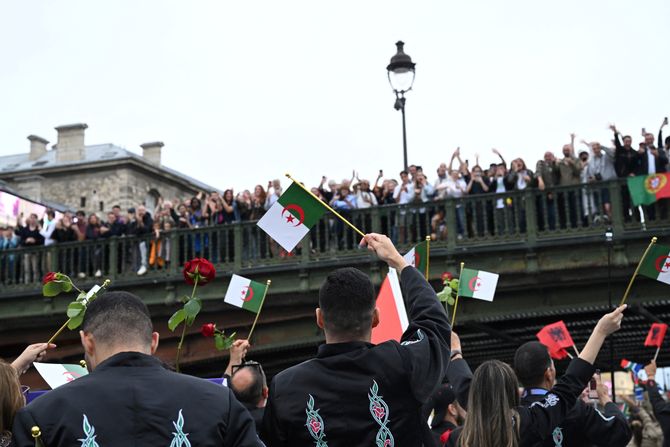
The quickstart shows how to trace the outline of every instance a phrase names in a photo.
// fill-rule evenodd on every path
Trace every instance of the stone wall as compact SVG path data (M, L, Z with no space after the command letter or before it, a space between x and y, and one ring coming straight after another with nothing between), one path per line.
M21 194L36 201L51 201L64 204L75 210L83 210L89 213L94 212L101 216L117 204L121 206L124 213L127 208L145 204L151 213L159 195L170 201L176 197L182 199L192 196L198 191L194 188L186 188L176 182L172 182L158 175L130 166L126 165L104 169L99 169L56 174L42 173L39 191L39 197L36 197L35 176L23 179L15 178L7 182ZM82 206L82 198L85 198L85 206ZM102 211L100 206L102 201Z

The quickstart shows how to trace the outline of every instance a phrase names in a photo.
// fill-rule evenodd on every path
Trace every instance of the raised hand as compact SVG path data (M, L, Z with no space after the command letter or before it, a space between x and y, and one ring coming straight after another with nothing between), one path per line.
M391 267L399 271L408 265L404 258L400 254L395 247L392 242L387 236L375 233L369 233L362 239L360 245L363 246L367 245L368 249L376 254L379 259L387 263Z
M26 372L34 362L42 360L46 355L46 350L55 348L56 344L39 343L28 345L25 349L11 364L18 373L20 375Z
M599 331L603 336L608 336L615 332L620 328L624 310L628 307L625 304L618 307L613 311L609 313L604 315L598 322L594 331Z
M656 374L657 368L656 361L652 360L649 364L645 365L644 369L649 379L654 379Z

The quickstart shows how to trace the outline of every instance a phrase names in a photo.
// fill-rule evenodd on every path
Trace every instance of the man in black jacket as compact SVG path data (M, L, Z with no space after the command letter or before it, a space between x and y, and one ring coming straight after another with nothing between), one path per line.
M644 369L649 379L647 381L645 385L646 390L647 390L654 414L663 432L664 441L663 443L663 447L670 447L670 403L664 401L660 394L659 388L655 380L656 372L657 368L656 363L653 359L651 363L646 365Z
M31 435L31 427L38 426L41 430L44 444L48 446L68 446L79 445L87 447L108 446L263 446L257 436L250 416L227 387L214 384L205 380L168 371L157 358L152 356L158 346L159 334L152 331L152 325L148 310L138 297L127 292L109 292L95 299L88 307L80 333L90 374L49 392L18 412L13 425L14 446L19 447L33 447L35 443Z
M423 439L430 445L430 433L421 413L422 404L429 398L444 377L449 356L450 328L447 317L433 290L420 272L409 266L386 236L370 233L363 238L369 249L399 272L409 325L400 342L390 341L376 345L370 343L371 329L379 323L379 313L375 306L374 288L366 275L354 268L339 269L329 275L321 286L316 314L317 325L325 330L326 344L320 347L316 358L286 370L275 376L270 387L269 401L266 407L261 436L268 445L273 447L292 446L387 446L420 447Z
M465 410L458 404L455 394L450 384L443 384L432 397L432 404L433 418L431 422L431 430L437 447L443 447L448 441L452 433L457 427L462 425L466 416Z
M563 446L594 446L625 447L632 436L625 416L611 400L606 392L599 392L598 396L603 412L579 399L562 424L554 429L554 438L563 440ZM537 341L532 341L526 343L517 349L514 360L514 368L520 381L524 388L521 398L521 405L528 407L543 400L556 381L556 370L546 347ZM556 445L553 439L548 439L543 445L552 447Z

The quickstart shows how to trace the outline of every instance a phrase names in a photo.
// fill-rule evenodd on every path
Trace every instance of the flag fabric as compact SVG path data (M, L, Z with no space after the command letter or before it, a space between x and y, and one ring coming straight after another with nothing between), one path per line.
M633 204L636 206L641 205L649 205L655 203L658 199L670 197L670 173L659 173L646 176L640 176L628 177L627 182Z
M35 362L34 365L38 372L52 389L54 389L65 384L73 381L80 377L88 374L87 369L79 365L71 364L60 364Z
M307 192L296 183L292 183L288 188L256 224L288 252L292 251L295 247L319 220L326 210L322 203Z
M651 327L644 343L644 346L655 347L660 348L662 344L668 328L668 325L663 323L653 323Z
M494 297L495 292L499 276L498 274L464 268L459 279L458 295L462 297L469 297L492 302Z
M670 248L665 246L653 244L649 251L642 264L641 264L639 273L650 278L669 284L670 284Z
M235 274L233 274L225 296L224 301L229 304L249 311L254 313L258 313L267 289L267 285L257 282L251 280Z
M536 335L539 341L547 347L552 358L559 358L555 355L562 355L561 350L574 346L574 343L564 322L560 321L543 327ZM567 357L567 352L565 354Z
M622 359L620 363L621 367L628 371L632 372L637 378L637 374L643 369L643 365L630 361L626 359Z
M561 360L566 358L570 356L569 355L568 353L565 349L561 348L556 349L558 350L549 350L550 357L556 360Z
M409 325L408 318L397 274L395 269L389 267L389 272L381 287L376 301L376 305L379 310L379 317L380 321L378 325L372 329L372 335L371 339L372 343L377 344L390 340L400 341L403 333Z
M425 277L427 272L428 260L429 253L428 248L428 241L423 241L415 246L407 253L404 256L405 261L410 265L414 267L422 273Z

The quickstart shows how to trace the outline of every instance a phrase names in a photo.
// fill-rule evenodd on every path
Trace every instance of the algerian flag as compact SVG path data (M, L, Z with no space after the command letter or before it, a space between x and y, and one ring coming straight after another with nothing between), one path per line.
M79 365L71 364L63 364L43 363L35 362L33 364L39 373L53 390L54 389L60 386L73 381L80 377L88 374L87 369Z
M659 245L653 245L644 260L640 268L640 274L665 283L670 284L670 248Z
M227 291L224 300L228 304L245 309L254 313L258 313L265 295L267 289L267 285L253 281L238 275L233 274Z
M493 301L495 291L499 275L494 273L464 268L459 279L459 289L458 294L462 297L469 297L489 301Z
M428 241L423 241L411 249L408 253L404 255L404 258L408 264L414 267L418 270L425 276L426 276L427 267L428 263Z
M286 250L290 252L319 220L326 210L322 203L311 195L297 184L293 183L289 187L256 224Z

